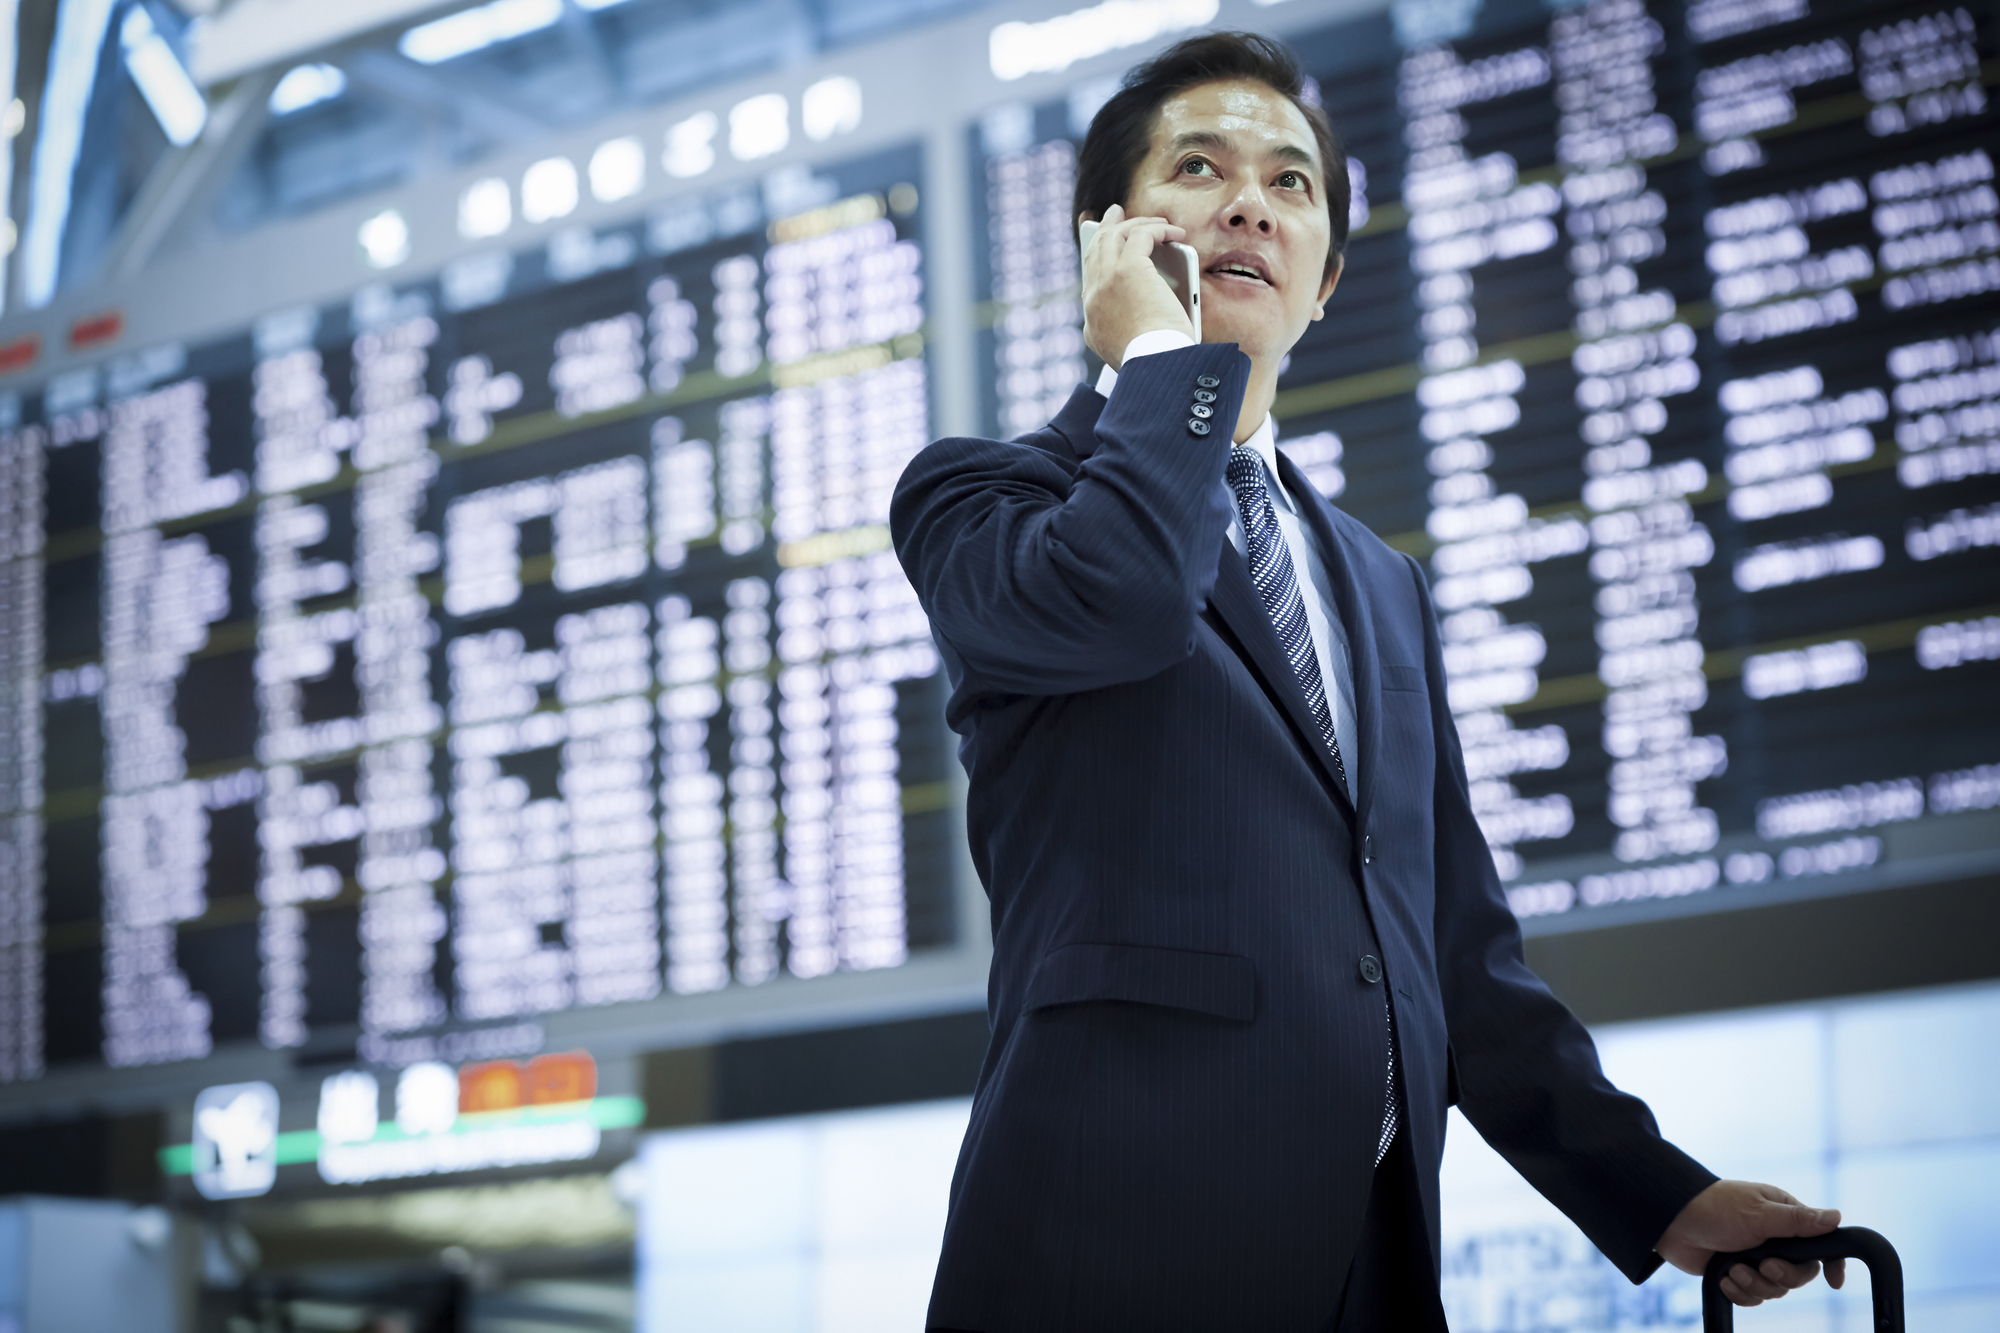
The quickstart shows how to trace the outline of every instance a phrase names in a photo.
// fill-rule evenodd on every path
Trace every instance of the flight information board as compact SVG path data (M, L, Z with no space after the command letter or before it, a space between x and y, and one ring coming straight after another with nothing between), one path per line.
M565 230L536 251L472 254L421 285L369 287L341 305L273 312L237 336L126 357L6 400L0 478L7 821L0 907L12 928L0 967L0 1080L81 1058L125 1066L195 1058L234 1038L288 1049L331 1030L376 1062L438 1058L440 1032L486 1032L447 1057L532 1050L535 1015L897 964L954 940L947 738L935 647L887 540L888 495L929 431L919 150L914 145L771 182L668 202L627 227Z
M1428 566L1476 812L1517 914L1562 926L1623 918L1614 904L1676 899L1689 911L1728 900L1727 890L1794 894L1880 881L1931 856L1999 847L2000 777L2000 210L1994 177L1996 37L1991 9L1857 0L1603 0L1563 7L1493 0L1483 5L1414 5L1289 38L1351 154L1352 238L1339 291L1291 355L1275 404L1280 446L1333 501ZM1094 81L1055 101L998 108L973 130L990 429L1009 436L1047 421L1084 375L1070 210L1077 142L1115 84Z

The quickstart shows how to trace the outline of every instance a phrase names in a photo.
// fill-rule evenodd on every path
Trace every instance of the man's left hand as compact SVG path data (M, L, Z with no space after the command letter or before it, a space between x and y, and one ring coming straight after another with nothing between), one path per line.
M1839 1210L1811 1208L1775 1186L1720 1179L1687 1204L1655 1246L1656 1253L1685 1272L1701 1275L1713 1253L1746 1250L1775 1237L1808 1237L1826 1234L1840 1225ZM1811 1282L1821 1269L1817 1261L1798 1264L1768 1257L1755 1270L1739 1262L1719 1283L1721 1291L1737 1306L1754 1306ZM1834 1259L1826 1267L1828 1285L1838 1288L1844 1283L1844 1261Z

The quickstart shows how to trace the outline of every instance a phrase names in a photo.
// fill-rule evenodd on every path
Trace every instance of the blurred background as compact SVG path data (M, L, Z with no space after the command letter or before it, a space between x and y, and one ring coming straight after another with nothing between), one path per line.
M1902 1246L1914 1329L2000 1327L2000 206L1994 184L1995 7L1880 0L1102 0L348 0L0 0L0 1331L916 1330L985 1035L986 902L964 851L963 792L929 628L888 547L887 497L906 460L938 434L1012 435L1044 423L1085 375L1070 202L1076 143L1131 63L1203 27L1252 27L1290 40L1352 155L1346 277L1280 383L1280 443L1325 493L1429 569L1476 808L1535 966L1598 1034L1609 1072L1715 1171L1777 1182ZM1461 1333L1698 1327L1695 1282L1669 1271L1634 1289L1457 1119L1445 1161L1444 1294ZM1742 1316L1742 1328L1827 1331L1869 1327L1865 1275Z

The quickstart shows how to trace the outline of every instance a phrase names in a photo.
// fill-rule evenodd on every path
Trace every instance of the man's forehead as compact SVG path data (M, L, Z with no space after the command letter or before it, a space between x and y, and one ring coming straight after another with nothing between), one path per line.
M1302 113L1285 94L1258 80L1238 79L1211 81L1186 88L1163 101L1156 114L1152 147L1157 151L1176 151L1183 140L1196 139L1211 147L1225 146L1250 151L1276 154L1318 165L1317 139ZM1217 136L1227 141L1218 145Z

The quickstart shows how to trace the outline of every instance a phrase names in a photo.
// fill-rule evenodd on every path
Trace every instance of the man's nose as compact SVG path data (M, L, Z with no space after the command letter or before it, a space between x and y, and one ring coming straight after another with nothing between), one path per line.
M1246 181L1231 202L1227 212L1229 229L1253 229L1262 234L1268 235L1274 231L1275 220L1264 191L1255 181Z

